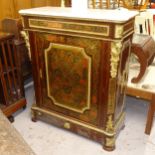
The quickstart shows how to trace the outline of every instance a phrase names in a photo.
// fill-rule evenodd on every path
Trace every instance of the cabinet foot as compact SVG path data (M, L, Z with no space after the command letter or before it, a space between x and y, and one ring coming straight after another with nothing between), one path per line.
M103 149L110 152L111 150L112 152L115 148L115 146L110 147L105 145L103 145Z
M113 151L115 148L115 138L113 137L106 137L103 144L103 149L107 151Z
M24 111L26 109L26 105L24 105L23 108Z
M112 152L115 148L115 146L111 147L104 145L103 144L103 149L110 152L111 150Z
M33 122L37 122L36 111L32 109L31 110L31 119Z
M37 119L33 117L30 119L34 122L37 122Z
M121 128L121 130L124 130L125 126L124 124Z
M11 114L11 116L8 116L8 120L12 123L14 122L14 118Z

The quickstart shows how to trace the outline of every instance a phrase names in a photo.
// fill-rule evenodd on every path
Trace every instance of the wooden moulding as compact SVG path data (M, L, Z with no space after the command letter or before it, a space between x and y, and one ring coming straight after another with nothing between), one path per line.
M8 106L4 106L1 108L4 114L8 117L10 116L15 112L21 108L23 108L23 110L26 106L26 99L24 98L22 99L21 99L15 103L12 104Z
M130 87L127 87L126 92L127 95L131 96L135 96L139 98L141 98L147 100L151 100L152 98L152 93L144 90L134 88Z

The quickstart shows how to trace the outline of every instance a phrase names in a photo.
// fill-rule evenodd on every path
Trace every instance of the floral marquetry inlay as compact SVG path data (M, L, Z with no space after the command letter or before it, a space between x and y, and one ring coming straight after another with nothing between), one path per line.
M86 110L90 108L90 91L91 75L90 77L91 71L91 57L87 55L84 49L84 48L73 46L61 44L50 43L49 48L45 50L45 51L46 73L48 97L52 100L54 104L67 109L77 112L82 113Z

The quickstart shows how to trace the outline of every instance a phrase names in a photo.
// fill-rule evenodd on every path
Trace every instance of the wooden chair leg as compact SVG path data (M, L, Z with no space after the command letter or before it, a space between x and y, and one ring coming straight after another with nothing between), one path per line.
M147 119L145 131L146 134L150 134L152 126L154 113L155 111L155 94L153 94L152 97L152 99L149 106L147 117Z

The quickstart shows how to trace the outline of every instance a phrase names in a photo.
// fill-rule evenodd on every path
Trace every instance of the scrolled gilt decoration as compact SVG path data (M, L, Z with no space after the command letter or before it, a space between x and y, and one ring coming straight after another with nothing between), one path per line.
M115 38L121 38L123 34L123 26L121 25L116 25L115 28Z
M106 125L106 132L110 133L114 133L115 131L112 118L112 115L109 115L108 118Z
M27 49L28 49L28 54L31 61L31 59L30 46L28 33L25 31L21 31L21 34L25 41Z
M121 51L122 44L119 40L119 42L112 42L111 45L111 60L110 58L111 64L110 63L111 67L111 71L110 69L111 77L114 78L115 78L117 74L117 70L119 58Z
M109 137L111 138L106 138L106 144L104 144L108 147L112 147L115 146L115 138L113 137Z

